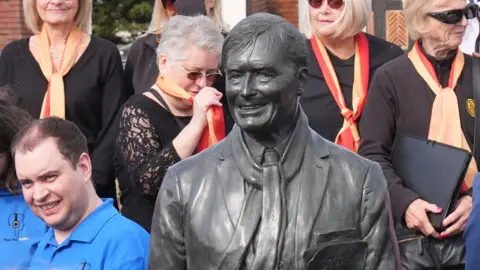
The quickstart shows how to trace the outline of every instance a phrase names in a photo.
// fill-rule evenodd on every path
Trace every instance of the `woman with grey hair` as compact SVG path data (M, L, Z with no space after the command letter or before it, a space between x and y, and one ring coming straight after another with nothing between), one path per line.
M465 249L462 235L472 208L472 182L478 170L477 164L480 160L475 159L469 164L458 201L453 210L443 221L440 228L435 229L429 220L427 213L438 214L449 210L439 208L406 186L395 170L390 157L394 140L400 134L417 137L446 144L472 152L474 139L474 109L472 73L473 58L462 53L459 49L467 24L467 19L473 19L478 13L478 5L469 5L463 0L403 0L404 12L410 35L415 42L413 49L406 55L398 58L381 67L373 78L360 125L362 140L359 151L361 155L377 162L381 165L388 184L393 216L395 223L403 267L408 269L464 269Z
M157 59L161 74L150 90L142 94L136 94L127 101L119 114L119 131L115 146L115 157L119 166L119 180L121 192L122 214L135 221L149 231L151 224L155 201L160 185L168 167L224 138L224 128L221 99L223 95L211 86L216 77L221 74L218 68L221 57L221 50L224 38L215 23L209 18L203 15L191 17L176 15L166 25L157 50ZM216 130L210 134L208 130Z
M203 14L210 17L215 23L218 28L222 33L226 33L227 29L221 16L221 0L156 0L154 6L150 25L146 34L138 38L132 45L125 66L126 85L127 89L130 93L142 93L148 90L156 79L159 73L158 66L155 62L154 58L156 49L161 36L164 30L165 25L174 15L182 15L187 16Z

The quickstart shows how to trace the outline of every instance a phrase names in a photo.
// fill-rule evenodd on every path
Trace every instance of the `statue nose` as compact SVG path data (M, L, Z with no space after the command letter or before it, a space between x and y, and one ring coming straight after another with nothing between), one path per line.
M244 79L240 93L241 96L250 96L254 94L254 91L252 90L251 83L251 75L249 74L247 74Z

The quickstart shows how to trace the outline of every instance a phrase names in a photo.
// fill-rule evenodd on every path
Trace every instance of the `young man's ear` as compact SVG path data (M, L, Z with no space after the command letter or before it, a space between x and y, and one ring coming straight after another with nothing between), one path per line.
M92 172L92 167L91 160L88 154L84 153L82 153L78 161L77 166L81 171L84 177L84 181L89 181L91 180Z

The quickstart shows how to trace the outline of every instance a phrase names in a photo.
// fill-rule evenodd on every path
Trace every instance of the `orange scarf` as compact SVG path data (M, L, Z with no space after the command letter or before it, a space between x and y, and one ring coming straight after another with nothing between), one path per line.
M197 147L197 151L200 152L225 138L225 127L223 111L221 107L215 106L211 106L207 112L207 127L204 131L200 139ZM156 82L156 86L168 95L178 98L187 100L193 104L193 97L184 90L177 85L170 81L160 76L159 75Z
M51 116L56 116L65 119L65 92L63 78L70 70L75 63L77 59L80 48L81 41L84 33L81 29L74 27L71 31L67 40L62 58L60 70L54 72L50 51L50 44L46 28L44 24L39 37L40 43L40 53L39 64L43 74L48 81L48 86L42 105L40 118L45 118Z
M418 41L408 55L416 70L429 86L436 96L433 104L428 137L429 140L436 141L456 147L464 149L471 152L471 150L464 135L461 124L457 97L454 91L463 70L465 62L464 54L458 50L451 69L449 81L447 87L443 89L437 78L434 68L421 51ZM472 185L477 169L476 161L472 159L468 167L464 182L462 186L462 192L467 191Z
M358 131L357 122L362 112L366 100L369 83L369 46L367 36L363 33L358 33L355 38L355 52L354 75L352 101L353 111L346 107L344 96L334 69L326 49L322 42L315 37L311 39L313 49L327 85L339 108L344 119L343 125L336 138L335 142L355 152L359 150L360 136Z

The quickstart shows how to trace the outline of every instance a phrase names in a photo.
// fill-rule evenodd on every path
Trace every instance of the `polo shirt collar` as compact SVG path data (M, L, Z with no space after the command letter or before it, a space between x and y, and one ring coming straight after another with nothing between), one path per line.
M68 245L70 241L75 241L88 243L93 241L99 233L108 220L109 220L116 215L118 215L118 211L114 208L113 203L113 199L104 199L102 204L86 217L72 233L60 246ZM58 246L54 236L54 231L51 227L47 232L45 236L41 241L51 245Z

